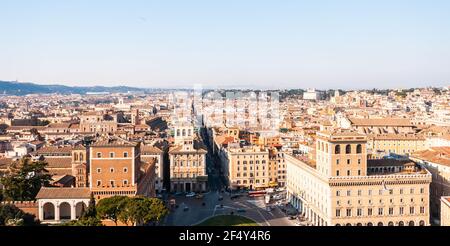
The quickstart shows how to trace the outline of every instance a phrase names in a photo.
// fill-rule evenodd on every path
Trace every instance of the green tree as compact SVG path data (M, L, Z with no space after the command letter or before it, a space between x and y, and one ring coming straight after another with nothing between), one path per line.
M123 196L116 196L108 198L107 198L100 200L96 207L97 211L99 217L103 219L109 219L113 221L117 225L119 218L120 213L124 211L130 199L130 198Z
M4 225L15 226L28 226L35 225L39 224L35 221L35 216L31 214L25 212L15 206L11 204L6 204L4 205L0 205L0 226L6 226Z
M9 170L4 177L0 178L0 183L2 183L4 187L3 192L3 196L5 200L16 201L27 201L34 200L37 194L42 186L48 186L51 180L51 176L46 169L47 163L41 160L33 161L30 158L26 157L20 160L15 162L10 166Z
M160 199L154 198L140 197L136 197L129 200L126 205L124 210L119 214L119 219L126 224L130 223L134 225L145 225L151 223L156 223L161 221L168 213L168 209Z

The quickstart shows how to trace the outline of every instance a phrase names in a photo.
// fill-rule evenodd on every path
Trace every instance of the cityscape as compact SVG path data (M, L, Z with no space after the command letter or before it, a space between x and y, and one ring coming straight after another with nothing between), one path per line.
M406 244L425 238L436 241L436 231L448 238L446 228L450 223L450 0L379 0L375 1L331 0L234 0L220 1L198 0L59 1L0 0L0 185L0 242L10 236L15 244L22 240L58 242L135 244L133 240L143 237L138 243L166 244L187 243L214 245L223 242L286 243L290 238L300 243L347 243L352 239L377 243L396 240Z
M31 94L23 96L2 95L0 99L1 153L0 165L2 197L1 208L6 211L0 221L4 225L65 225L88 226L100 225L117 226L197 226L243 225L264 226L411 226L450 225L450 103L450 87L382 90L322 90L310 89L268 91L202 90L197 86L193 90L172 91L72 94Z

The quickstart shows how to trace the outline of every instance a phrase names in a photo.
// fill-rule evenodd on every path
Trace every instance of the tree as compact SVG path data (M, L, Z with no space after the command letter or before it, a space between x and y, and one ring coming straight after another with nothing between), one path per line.
M5 176L0 179L0 183L4 186L3 192L3 196L5 200L17 201L26 201L35 200L35 198L42 186L48 186L51 180L51 176L45 168L48 164L45 162L40 160L36 161L32 161L29 157L25 157L18 161L14 162L10 167L8 172Z
M39 224L35 221L35 216L31 214L25 212L15 206L11 204L6 204L4 205L0 205L0 226L6 226L4 225L13 226L28 226L35 225Z
M117 221L118 223L120 213L124 210L128 203L130 199L130 198L123 196L116 196L108 198L107 198L100 200L98 204L97 205L97 212L99 217L103 219L108 219L113 220L117 227Z
M125 208L119 215L119 219L128 225L129 222L134 225L145 225L151 223L156 223L160 221L168 214L168 210L164 204L161 200L156 198L138 197L134 197L127 202Z

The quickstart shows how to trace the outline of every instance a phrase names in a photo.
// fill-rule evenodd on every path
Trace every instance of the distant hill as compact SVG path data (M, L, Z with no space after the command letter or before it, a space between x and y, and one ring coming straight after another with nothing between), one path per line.
M97 92L122 93L126 93L130 91L138 91L142 92L146 91L145 89L132 87L123 86L109 87L100 86L84 87L75 87L60 85L41 85L32 83L28 83L5 81L0 81L0 94L15 95L40 94L58 93L61 94L85 94L89 92Z

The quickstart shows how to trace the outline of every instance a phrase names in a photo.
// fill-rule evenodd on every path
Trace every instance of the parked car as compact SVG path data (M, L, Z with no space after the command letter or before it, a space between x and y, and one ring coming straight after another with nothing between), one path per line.
M198 194L194 197L197 199L201 199L205 196L202 194Z
M189 207L188 206L184 206L183 211L188 211L189 209Z
M178 196L180 196L184 194L183 192L177 192L173 195Z
M191 197L195 197L196 195L196 193L195 192L191 192L187 194L186 193L186 197L190 198Z
M247 210L240 208L242 209L238 209L237 212L240 213L245 213L246 211Z

